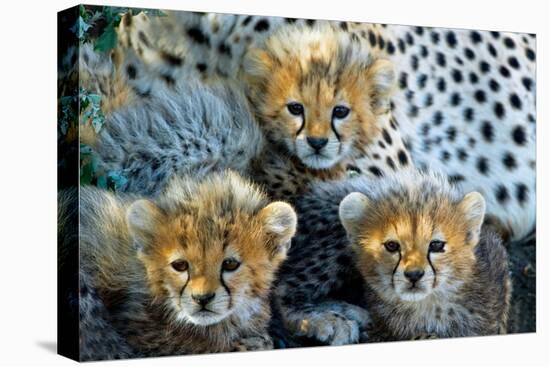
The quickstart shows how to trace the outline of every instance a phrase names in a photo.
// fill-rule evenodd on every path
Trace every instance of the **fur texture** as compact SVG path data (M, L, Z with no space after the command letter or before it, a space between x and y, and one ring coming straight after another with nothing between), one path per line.
M299 125L299 119L284 115L280 97L303 97L292 90L285 91L283 86L292 86L309 81L292 79L293 71L301 62L289 64L286 58L303 51L305 59L312 49L307 40L320 29L339 29L351 44L363 44L361 55L367 54L374 59L388 59L395 65L398 88L391 98L392 112L385 118L380 119L378 129L382 133L369 136L369 143L353 165L366 173L378 176L400 169L413 158L415 166L443 171L450 180L459 182L469 191L480 191L486 199L488 219L502 235L517 241L532 233L535 227L535 161L536 39L533 34L527 34L342 22L255 16L173 12L166 17L149 20L144 15L124 29L134 50L142 49L141 56L154 70L161 70L161 79L174 80L193 72L205 80L218 76L235 78L241 69L260 70L244 61L256 51L278 44L275 54L287 54L281 65L268 77L284 80L283 84L269 83L267 88L254 89L253 94L267 97L264 103L255 105L259 112L268 112L265 121L277 124L273 130L280 135L290 127ZM307 158L309 147L305 144L290 145L291 150L299 153L317 167L330 164ZM326 106L321 102L322 109L313 109L313 121L306 116L306 123L328 126L314 114L322 113L327 120ZM308 102L315 93L304 90L306 110L312 112ZM278 58L252 57L253 64L261 63ZM275 139L280 145L287 146L293 141L287 134L287 139ZM303 29L302 33L290 37L291 29ZM326 145L327 152L333 151L336 144ZM171 49L180 62L173 63ZM318 53L328 51L319 44ZM326 39L332 38L331 30L326 32ZM295 43L284 43L287 36ZM320 89L326 90L320 79ZM145 35L147 44L140 35Z
M267 329L270 318L269 293L278 267L284 259L296 226L296 213L287 203L268 201L263 193L233 173L214 174L202 180L175 178L161 196L153 202L137 196L117 196L89 187L81 188L80 207L80 296L81 358L86 360L132 357L263 349L273 348Z
M95 140L93 148L107 170L117 170L129 180L120 190L149 195L159 193L166 185L169 179L175 175L192 174L201 177L211 172L232 169L243 173L247 172L253 158L259 155L263 146L263 136L247 106L246 99L239 90L227 83L206 86L192 81L182 81L173 89L162 87L154 89L148 97L141 102L116 111L107 117L105 124Z
M491 233L479 233L484 214L483 198L478 194L463 196L460 190L450 185L442 176L411 171L376 181L361 177L338 183L320 184L298 201L296 206L300 221L289 257L280 271L281 276L276 292L286 325L296 335L304 335L329 344L343 344L366 340L410 339L427 335L442 337L473 335L489 335L505 332L510 294L507 254L499 238ZM411 291L405 271L423 270L424 274ZM434 239L446 242L444 252L427 254L430 244ZM400 250L391 254L384 246L389 241L400 243Z

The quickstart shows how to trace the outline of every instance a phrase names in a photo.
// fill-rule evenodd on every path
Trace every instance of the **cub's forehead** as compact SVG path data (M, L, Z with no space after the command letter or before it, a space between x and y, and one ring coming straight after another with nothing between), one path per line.
M243 243L249 242L257 239L262 232L260 222L256 220L255 216L248 213L237 212L233 213L226 213L223 215L209 215L203 211L202 213L184 214L174 218L166 227L166 231L174 240L176 245L185 249L193 247L198 247L204 250L222 250L230 248L237 248L242 247Z

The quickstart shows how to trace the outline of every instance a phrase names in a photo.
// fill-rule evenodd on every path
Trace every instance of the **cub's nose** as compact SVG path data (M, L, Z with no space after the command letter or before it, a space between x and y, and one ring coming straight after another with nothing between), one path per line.
M405 271L404 274L407 279L414 284L415 283L423 277L424 273L424 271L423 270L415 269L416 270Z
M199 305L203 307L205 306L212 301L215 296L215 293L210 293L206 294L200 294L196 295L194 294L192 295L192 299Z
M328 138L308 137L307 136L307 141L310 146L317 151L318 151L328 144Z

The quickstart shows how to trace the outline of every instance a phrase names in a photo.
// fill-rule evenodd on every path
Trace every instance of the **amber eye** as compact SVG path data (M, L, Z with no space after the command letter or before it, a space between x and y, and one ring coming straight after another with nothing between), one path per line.
M342 106L335 106L333 110L333 117L340 119L347 117L350 112L350 110L348 107Z
M222 270L225 271L232 272L230 271L235 271L240 266L240 262L235 259L231 258L227 258L229 259L225 259L222 264Z
M189 266L188 262L184 260L176 260L172 262L171 265L173 268L175 270L179 272L183 272L187 270Z
M293 115L298 116L302 116L304 112L304 108L302 104L296 102L292 102L287 105L288 111Z
M430 242L429 247L429 251L432 252L443 252L446 244L444 241L436 240L434 240Z
M388 241L384 243L384 245L387 251L393 253L393 252L397 252L400 248L400 244L398 242L392 241Z

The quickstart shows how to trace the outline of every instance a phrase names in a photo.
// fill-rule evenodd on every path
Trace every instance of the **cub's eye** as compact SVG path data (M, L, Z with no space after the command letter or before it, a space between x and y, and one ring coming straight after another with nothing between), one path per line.
M397 252L400 248L400 244L398 242L392 241L388 241L384 243L384 245L387 251L393 253L393 252Z
M173 268L175 270L179 272L183 272L187 270L189 266L188 262L184 260L176 260L172 262L171 265Z
M304 112L304 108L302 104L296 102L292 102L287 105L288 111L293 115L298 116L302 116Z
M429 247L429 251L432 252L443 252L446 243L444 241L434 240L430 242Z
M350 110L348 107L342 106L335 106L333 110L333 117L340 119L347 117L350 112Z
M240 262L235 259L231 258L227 258L229 259L225 259L222 264L222 270L225 271L232 272L230 271L235 271L240 266Z

